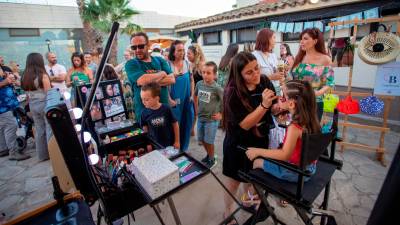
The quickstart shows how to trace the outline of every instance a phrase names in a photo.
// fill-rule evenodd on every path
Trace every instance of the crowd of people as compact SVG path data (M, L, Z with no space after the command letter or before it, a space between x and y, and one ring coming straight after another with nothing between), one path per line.
M121 80L126 104L131 118L137 121L143 128L160 143L185 151L189 148L190 137L197 133L197 142L203 146L206 153L201 161L211 168L216 164L215 145L215 136L219 127L225 131L223 146L223 174L227 177L226 184L231 193L236 194L243 180L237 175L239 170L247 171L252 168L261 168L272 175L284 180L295 181L297 177L277 165L256 158L261 156L298 164L301 150L301 133L306 132L313 133L320 132L320 123L323 111L323 95L334 86L334 80L331 57L327 53L322 32L316 28L306 29L300 35L300 48L295 57L286 43L281 43L279 55L273 52L276 44L276 35L272 30L265 28L258 32L254 49L250 45L239 52L239 44L230 44L218 64L206 59L199 44L193 43L185 50L185 43L178 41L172 42L168 49L162 49L159 44L150 45L148 35L142 32L135 33L131 38L131 44L124 54L125 61L116 66L107 65L104 70L103 80ZM29 104L36 130L35 140L37 154L40 161L48 159L47 143L51 133L45 118L44 111L46 92L52 87L58 87L62 93L79 85L93 82L97 67L90 52L71 54L71 68L66 70L65 66L58 64L56 54L49 51L46 55L48 64L44 64L43 56L38 53L28 54L25 70L21 77L18 64L10 62L11 68L5 66L1 56L0 94L5 97L0 99L0 120L1 126L0 145L1 157L10 154L10 160L22 160L28 158L27 154L17 151L12 137L16 129L12 112L18 105L14 90L19 85L29 97ZM242 200L258 198L250 186L246 186ZM232 212L232 199L227 195L225 199L225 216ZM247 152L237 151L237 146L248 148ZM315 163L308 166L310 172L315 172ZM233 217L228 224L237 223ZM286 129L282 128L281 124L287 125Z

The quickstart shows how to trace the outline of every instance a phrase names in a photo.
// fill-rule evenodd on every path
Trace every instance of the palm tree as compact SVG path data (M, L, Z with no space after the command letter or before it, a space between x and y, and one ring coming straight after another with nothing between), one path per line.
M117 22L121 23L126 24L126 28L121 31L125 32L132 33L130 32L141 30L140 26L129 22L129 19L134 15L139 13L128 6L130 0L85 0L84 8L83 13L83 20L91 23L93 27L99 30L104 33L109 33L113 22ZM112 47L110 57L110 63L117 65L118 38L115 38Z
M84 10L85 2L84 0L76 0L76 2L78 6L79 13L83 22L83 41L82 43L84 52L85 51L91 51L98 48L99 47L101 47L102 43L102 37L100 33L93 28L90 22L91 21L84 20L83 14Z

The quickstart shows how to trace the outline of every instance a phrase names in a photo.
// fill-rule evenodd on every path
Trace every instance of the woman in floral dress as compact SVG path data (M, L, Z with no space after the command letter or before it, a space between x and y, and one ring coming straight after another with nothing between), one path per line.
M294 61L291 73L294 79L309 81L315 92L317 104L317 113L319 121L321 120L323 112L323 95L334 86L334 74L331 66L332 60L328 55L326 50L322 32L316 28L311 28L303 31L300 36L300 49Z

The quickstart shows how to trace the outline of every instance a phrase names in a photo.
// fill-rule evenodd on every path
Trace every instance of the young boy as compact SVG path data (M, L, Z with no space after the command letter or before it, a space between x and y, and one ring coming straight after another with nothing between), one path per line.
M142 86L140 95L143 103L145 107L141 115L141 125L144 131L149 133L149 135L155 139L158 143L165 147L172 146L177 149L180 149L179 132L179 127L178 123L171 110L168 106L160 103L160 97L161 87L156 83L150 83Z
M213 62L207 62L204 66L202 70L202 74L203 80L199 81L196 85L194 99L196 109L195 111L198 115L197 131L198 137L198 141L202 143L208 155L202 160L209 168L213 167L216 163L214 155L214 144L216 133L218 128L219 120L221 120L222 116L221 112L222 108L222 103L223 91L221 87L217 85L215 81L216 77L217 69L217 65Z

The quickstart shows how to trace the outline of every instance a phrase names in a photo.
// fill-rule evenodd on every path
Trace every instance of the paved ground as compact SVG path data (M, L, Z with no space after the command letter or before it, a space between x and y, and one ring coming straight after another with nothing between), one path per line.
M329 208L333 210L339 225L360 225L365 224L379 192L388 169L375 160L375 153L351 150L347 150L343 153L338 153L337 157L344 160L343 170L335 173L332 185ZM38 163L35 157L26 161L20 162L10 161L4 156L0 161L0 212L6 213L6 219L12 218L21 213L39 206L49 201L52 197L52 188L50 178L52 174L52 169L49 161ZM173 196L175 203L183 224L217 224L222 218L223 206L223 190L212 177L209 175ZM353 142L372 144L378 144L380 134L367 131L349 129L348 138ZM137 221L134 223L142 225L159 224L155 215L150 207L144 207L135 213ZM387 150L386 161L390 164L400 139L400 133L389 132L386 136L385 146ZM292 207L283 208L276 206L276 210L280 218L290 224L301 224ZM224 179L221 173L223 132L218 131L216 145L219 158L217 166L213 169L218 176ZM201 146L193 139L190 146L190 153L199 160L205 154ZM162 216L168 224L174 224L170 211L166 205L161 204ZM240 213L237 218L241 221L245 220L248 215L244 213ZM28 151L35 156L33 143L29 144ZM273 224L270 220L260 224ZM95 212L95 206L92 211Z

